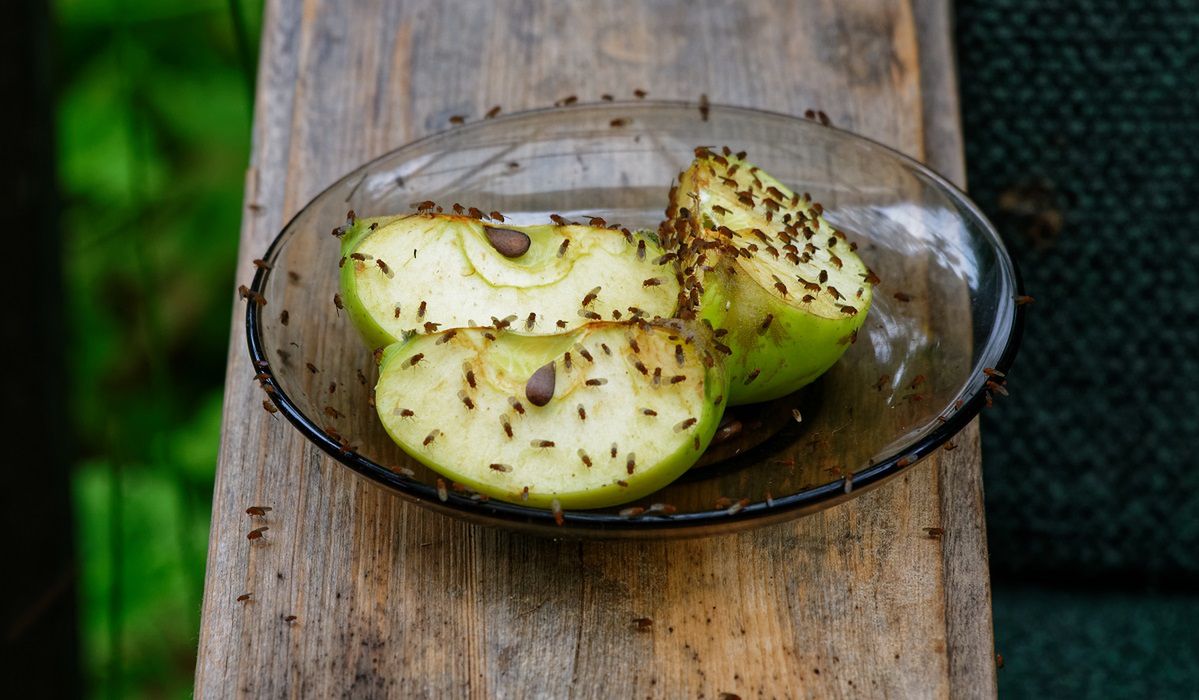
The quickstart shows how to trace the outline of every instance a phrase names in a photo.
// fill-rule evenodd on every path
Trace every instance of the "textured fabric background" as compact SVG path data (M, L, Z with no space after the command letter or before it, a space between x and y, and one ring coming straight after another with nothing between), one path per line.
M970 193L997 223L1021 266L1028 292L1038 300L1030 309L1024 343L1010 380L1013 395L984 416L983 429L990 548L995 575L1062 572L1116 574L1167 583L1180 577L1199 578L1199 2L961 0L957 5L957 44Z
M1199 698L1199 1L1084 0L1080 1L958 0L956 7L959 77L970 193L994 220L1020 264L1029 294L1035 296L1015 370L1010 376L1012 395L984 413L982 429L997 650L1006 658L999 674L1001 697L1040 698Z
M1194 643L1199 612L1199 597L1172 594L1154 595L1005 586L995 592L995 615L998 649L1003 655L1005 665L999 672L1000 698L1074 699L1081 698L1111 699L1132 698L1159 700L1174 698L1190 700L1199 696L1199 654Z

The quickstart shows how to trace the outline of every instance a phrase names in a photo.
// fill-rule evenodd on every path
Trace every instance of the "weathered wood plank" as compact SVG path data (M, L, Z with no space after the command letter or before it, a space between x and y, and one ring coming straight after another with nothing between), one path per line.
M978 423L977 419L954 440L958 450L943 453L938 464L944 529L943 560L946 582L946 620L951 681L956 697L986 697L995 695L997 684L992 626L991 597L984 512ZM966 186L953 42L952 7L942 0L913 0L920 45L920 68L923 102L924 159L958 187Z
M734 536L670 543L555 543L472 526L420 510L358 479L308 446L290 426L263 413L244 348L239 306L230 349L222 452L216 488L196 691L199 697L233 695L602 696L719 697L721 692L781 697L994 695L989 605L977 439L964 435L951 459L935 457L892 482L823 514ZM961 176L946 2L841 2L516 2L365 2L349 5L323 0L276 0L268 4L250 173L240 261L243 276L287 218L325 185L364 159L444 126L453 113L478 117L495 103L510 111L546 105L573 93L586 102L606 92L626 98L639 86L659 98L712 100L796 113L821 108L835 121ZM266 542L249 543L247 505L272 505ZM946 527L943 540L928 539L924 527ZM633 618L653 618L650 629L637 631Z

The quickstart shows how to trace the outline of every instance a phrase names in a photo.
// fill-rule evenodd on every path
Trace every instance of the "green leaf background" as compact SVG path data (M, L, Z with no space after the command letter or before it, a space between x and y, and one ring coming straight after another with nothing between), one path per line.
M72 427L78 449L72 475L80 566L81 630L85 686L97 697L188 697L191 691L216 457L244 174L248 159L255 59L262 9L259 0L59 0L54 3L58 165L67 291Z

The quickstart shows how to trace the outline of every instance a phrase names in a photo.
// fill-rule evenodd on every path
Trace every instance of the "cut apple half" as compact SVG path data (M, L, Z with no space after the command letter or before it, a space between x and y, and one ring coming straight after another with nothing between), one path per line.
M677 250L682 269L684 306L679 315L704 320L716 330L718 343L729 352L730 402L740 404L764 401L786 395L813 381L832 366L852 343L870 308L874 278L844 234L826 222L820 205L795 192L744 159L744 154L718 154L698 148L695 161L681 174L658 234L665 244Z
M462 216L422 214L351 220L342 230L340 293L347 313L371 348L383 347L414 334L464 327L495 326L534 335L559 334L593 321L672 316L677 306L679 287L672 256L665 256L652 235L583 225L514 226Z
M579 509L604 507L635 500L663 487L685 472L702 454L712 438L726 404L727 378L706 326L678 321L660 322L592 322L560 335L535 336L486 328L463 328L416 336L383 352L375 404L385 429L405 452L449 479L494 498L534 506Z

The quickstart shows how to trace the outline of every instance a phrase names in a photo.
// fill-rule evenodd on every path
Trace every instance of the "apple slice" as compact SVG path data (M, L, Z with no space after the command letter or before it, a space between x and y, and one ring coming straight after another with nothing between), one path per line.
M677 249L684 278L684 294L689 301L680 316L703 319L717 329L718 341L729 352L730 403L740 404L764 401L786 395L813 381L834 364L852 343L869 310L875 277L854 252L855 246L825 220L820 205L796 193L737 154L719 155L700 147L691 166L681 174L658 235L667 246Z
M340 287L345 309L371 348L386 346L413 333L428 333L451 328L492 325L532 334L558 334L595 320L670 317L677 306L679 288L672 256L666 256L650 234L579 225L517 226L486 222L467 216L421 214L352 220L340 230L343 254Z
M711 332L702 325L674 320L661 322L591 322L563 335L535 336L483 328L464 328L417 336L383 351L375 404L384 427L405 452L451 480L498 499L548 508L556 499L564 509L597 508L634 500L661 488L680 476L700 457L713 436L725 407L726 375L712 348Z

